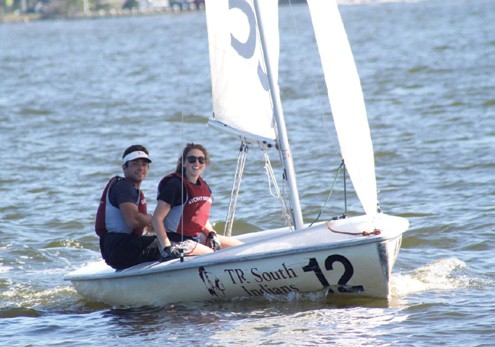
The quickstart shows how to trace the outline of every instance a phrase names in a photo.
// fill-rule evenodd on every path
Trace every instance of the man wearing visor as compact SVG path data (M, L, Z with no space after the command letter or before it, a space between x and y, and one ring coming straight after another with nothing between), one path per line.
M151 161L148 150L143 145L133 145L125 150L122 157L122 169L125 177L115 176L109 181L102 194L96 217L95 229L100 238L100 248L102 256L108 265L118 270L127 268L146 261L160 260L159 243L155 235L151 235L152 215L147 213L146 199L140 188L141 183L147 176Z

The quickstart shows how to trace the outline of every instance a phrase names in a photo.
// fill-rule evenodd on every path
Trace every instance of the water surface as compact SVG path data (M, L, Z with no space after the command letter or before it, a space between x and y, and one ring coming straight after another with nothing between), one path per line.
M392 300L346 299L313 295L299 299L283 298L183 304L156 308L114 308L81 299L63 278L64 274L100 257L92 226L98 198L108 178L120 172L120 154L129 144L142 143L150 148L153 161L148 180L142 185L153 210L155 186L162 175L172 170L183 144L192 141L202 143L212 152L213 162L204 176L214 190L215 202L212 219L223 226L239 143L205 124L211 112L209 69L204 13L69 21L50 21L0 25L0 134L3 169L0 174L0 330L0 343L15 346L80 346L164 344L185 345L279 344L284 345L397 346L491 346L495 323L493 239L494 226L495 76L494 2L487 0L448 0L350 5L341 8L363 84L376 155L377 175L382 211L410 218L411 225L392 275ZM340 159L317 56L306 56L314 45L304 5L281 9L282 47L280 84L305 219L312 222L327 199ZM260 155L252 150L243 184L236 233L280 226L278 202L269 196ZM328 218L342 213L342 185L338 183L322 214ZM349 214L360 212L358 201L349 199Z

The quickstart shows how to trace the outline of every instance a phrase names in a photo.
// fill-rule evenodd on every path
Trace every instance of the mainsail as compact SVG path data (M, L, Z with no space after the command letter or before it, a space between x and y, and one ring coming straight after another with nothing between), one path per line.
M343 159L354 187L366 214L374 216L377 212L377 195L374 158L370 132L360 80L342 20L335 0L307 0L311 15L316 38L324 72L331 107Z
M206 7L213 102L213 116L209 124L224 127L250 140L274 142L275 138L275 133L273 121L273 108L270 96L266 68L261 49L255 11L249 3L243 0L231 0L227 1L217 0L208 2ZM278 0L264 0L260 2L261 14L265 19L265 38L268 43L268 54L272 63L272 72L274 80L278 79L279 31L278 30Z
M278 83L279 36L278 25L278 0L211 0L206 3L206 9L209 43L213 104L213 116L208 123L228 129L241 136L243 140L276 143L283 163L285 178L288 185L293 223L296 229L303 228L303 222L296 182L292 156L289 146L280 99Z
M274 127L274 109L278 115L277 100L272 98L266 73L266 61L270 62L272 86L278 94L278 66L279 44L278 19L278 0L257 1L255 7L250 0L215 0L207 2L206 10L209 44L213 107L213 116L210 120L210 124L222 127L248 140L273 142L283 140L284 133L279 130L278 139ZM341 151L349 175L366 214L373 215L377 212L377 195L373 149L361 85L348 39L335 0L308 0L312 20L326 82L328 94ZM290 199L297 211L299 204L294 180L293 188L289 189L295 195ZM256 11L263 26L263 40L260 39ZM292 169L292 163L283 167ZM286 159L292 160L290 153ZM261 44L264 40L264 51Z

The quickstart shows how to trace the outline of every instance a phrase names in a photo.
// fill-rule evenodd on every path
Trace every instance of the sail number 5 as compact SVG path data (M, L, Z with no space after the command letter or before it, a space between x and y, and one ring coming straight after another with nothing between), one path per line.
M242 41L237 38L231 33L231 47L242 57L249 60L254 56L256 49L257 42L256 35L256 18L254 10L248 2L244 0L229 0L229 10L237 9L241 11L246 17L249 29L249 33L246 40ZM269 86L268 77L262 66L260 61L258 61L257 70L258 79L262 87L265 91L269 91Z
M353 286L347 285L348 282L352 277L354 273L354 269L351 263L347 258L343 256L338 254L328 256L325 260L325 270L332 271L334 263L341 263L344 267L344 272L338 281L337 290L341 293L350 293L363 292L364 290L363 286L359 285L357 286ZM317 258L310 258L308 264L302 268L304 272L314 272L323 287L328 287L330 293L336 293L330 288L330 284L323 273L316 259Z

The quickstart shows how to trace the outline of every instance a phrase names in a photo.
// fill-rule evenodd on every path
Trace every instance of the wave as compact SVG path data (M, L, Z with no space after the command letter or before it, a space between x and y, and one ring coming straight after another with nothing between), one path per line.
M478 288L490 285L486 279L477 278L469 273L469 268L466 263L459 259L455 258L444 258L416 269L407 274L393 274L391 280L391 293L392 298L404 298L412 294L434 291L449 291L466 288Z

